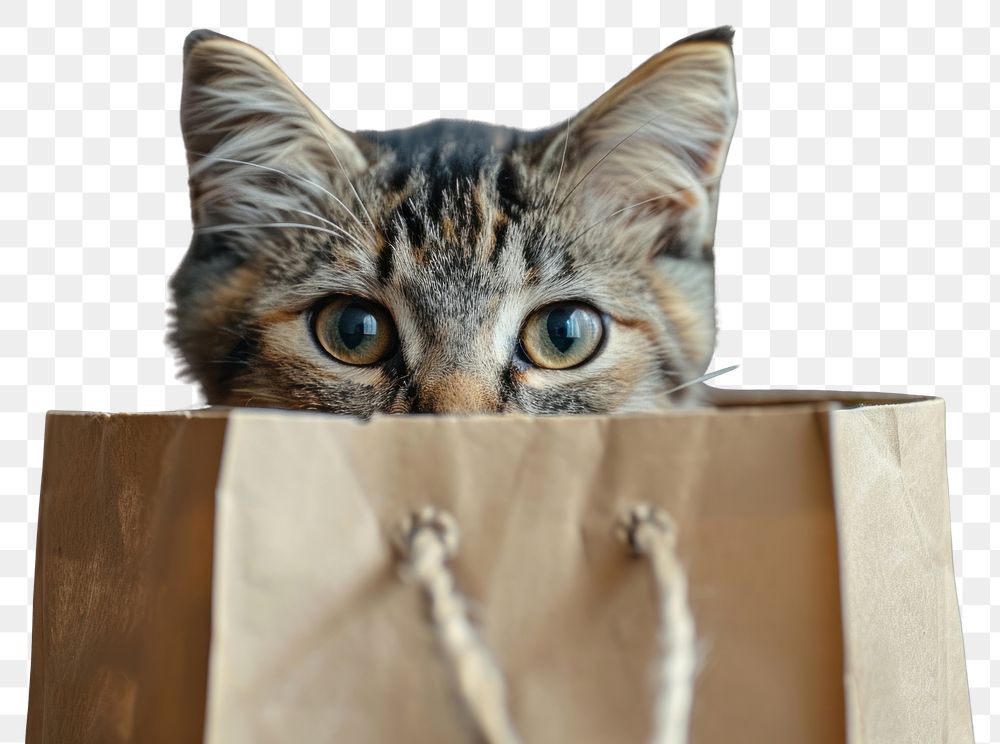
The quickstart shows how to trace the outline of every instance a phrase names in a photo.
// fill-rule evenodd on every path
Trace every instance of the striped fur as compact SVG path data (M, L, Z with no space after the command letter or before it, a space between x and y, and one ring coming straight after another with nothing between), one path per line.
M172 282L174 319L170 340L211 403L325 410L366 417L376 413L457 412L593 413L654 410L692 403L690 389L670 395L668 390L703 373L713 351L715 335L713 240L719 180L737 115L730 29L720 29L683 40L659 53L568 122L534 133L478 123L440 120L400 131L350 133L330 122L265 54L245 44L210 32L193 32L186 45L181 119L189 157L194 239ZM398 327L400 351L380 365L359 367L336 362L315 341L308 326L311 313L324 299L337 294L358 295L386 306ZM518 334L527 316L538 307L564 300L586 301L607 317L605 345L592 361L570 370L535 368L518 349Z

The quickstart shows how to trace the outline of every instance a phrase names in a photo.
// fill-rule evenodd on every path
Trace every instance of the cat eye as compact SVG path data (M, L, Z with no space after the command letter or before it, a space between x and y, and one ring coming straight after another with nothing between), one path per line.
M397 346L397 333L391 317L386 309L368 300L349 296L339 296L321 308L314 316L313 324L316 337L326 352L337 360L350 365L372 365L385 359L393 353Z
M532 314L525 323L521 333L521 347L525 354L536 366L551 369L566 369L580 365L592 358L600 347L604 331L601 316L597 310L586 304L574 302L565 302L546 306Z

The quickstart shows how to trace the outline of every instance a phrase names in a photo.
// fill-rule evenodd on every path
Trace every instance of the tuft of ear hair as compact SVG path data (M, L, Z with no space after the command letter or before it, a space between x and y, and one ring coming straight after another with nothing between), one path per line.
M368 166L360 144L351 133L336 126L264 53L252 46L208 30L196 30L185 40L183 82L180 111L181 127L188 155L193 220L197 228L223 223L275 220L275 213L299 210L339 194L350 195L350 179ZM286 176L285 188L273 189L274 178ZM313 189L303 188L303 184L313 184Z
M735 30L726 25L681 39L649 59L569 121L549 131L541 161L549 170L559 170L562 189L553 198L558 208L575 199L581 214L592 214L613 225L630 233L630 240L645 246L651 254L691 258L711 258L720 179L738 115L732 42Z

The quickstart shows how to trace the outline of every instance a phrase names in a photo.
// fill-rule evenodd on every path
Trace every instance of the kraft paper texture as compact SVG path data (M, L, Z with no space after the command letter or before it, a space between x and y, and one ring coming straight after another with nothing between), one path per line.
M965 659L954 578L944 435L945 402L937 399L903 405L873 406L833 413L832 424L845 624L846 692L851 742L971 742L972 734Z
M619 508L641 501L664 507L679 524L678 551L688 573L700 658L691 742L971 742L971 718L951 555L942 401L904 396L773 391L717 392L721 408L613 418L391 418L362 423L326 415L242 409L131 415L51 413L47 425L37 557L28 742L476 742L418 589L401 578L389 533L410 509L429 503L448 510L459 523L460 545L451 568L473 611L473 620L505 676L511 716L525 742L645 742L651 734L658 619L652 574L614 535Z

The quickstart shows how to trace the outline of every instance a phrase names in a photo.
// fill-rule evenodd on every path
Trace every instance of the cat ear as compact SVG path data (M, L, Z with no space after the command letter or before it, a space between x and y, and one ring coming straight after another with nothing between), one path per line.
M553 174L564 168L554 202L575 199L586 223L607 219L606 228L629 231L629 243L640 243L655 254L711 258L719 182L736 122L737 108L731 27L724 27L687 37L655 55L568 122L557 127L545 147L543 158L547 171Z
M193 220L197 227L222 222L251 223L278 219L275 213L327 203L331 193L350 194L350 179L368 167L365 157L353 136L330 121L266 54L251 46L209 30L193 31L185 41L183 84L180 110L181 126L188 155Z

